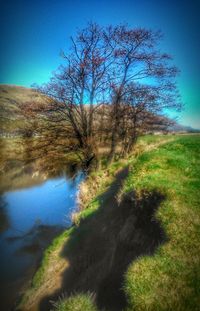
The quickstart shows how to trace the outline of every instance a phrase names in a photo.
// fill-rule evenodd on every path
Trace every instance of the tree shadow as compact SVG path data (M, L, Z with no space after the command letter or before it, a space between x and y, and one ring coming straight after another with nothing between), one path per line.
M75 293L84 293L91 292L95 294L97 307L101 310L120 311L124 309L126 305L126 298L123 289L124 275L130 263L131 263L139 257L146 255L152 255L159 246L168 240L159 222L155 217L155 213L165 197L156 191L150 192L143 191L138 197L133 191L123 196L119 203L117 199L117 195L128 172L128 167L117 174L115 180L107 191L103 195L99 196L100 208L90 216L83 220L70 237L64 246L60 255L66 259L69 263L69 267L65 270L62 276L62 284L60 289L56 291L53 295L44 297L40 302L40 311L53 309L51 301L57 300L62 294L69 296Z

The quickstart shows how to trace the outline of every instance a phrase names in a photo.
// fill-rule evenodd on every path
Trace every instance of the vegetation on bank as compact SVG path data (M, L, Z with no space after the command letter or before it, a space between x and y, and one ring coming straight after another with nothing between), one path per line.
M115 286L119 286L118 279L112 284L109 278L123 271L123 275L119 275L121 285L117 292L121 299L120 304L127 310L198 310L200 295L199 289L200 275L200 247L199 243L200 227L199 194L200 138L197 134L189 136L174 137L174 140L154 148L150 147L154 142L150 136L141 141L134 155L130 155L127 159L116 161L107 168L104 167L91 175L85 183L85 194L80 213L74 216L75 226L63 233L46 251L41 267L36 274L33 280L32 287L24 296L22 307L27 311L36 299L40 302L44 297L45 291L54 281L56 273L60 273L64 277L66 271L76 277L75 281L81 287L71 286L71 293L67 292L67 298L59 300L56 304L55 309L71 311L76 310L95 310L105 305L104 300L110 297L109 289L115 291ZM98 286L102 285L99 280L105 270L111 273L106 274L107 280L103 288L109 291L102 294ZM90 249L96 249L96 244L101 252L105 245L104 253L92 253L92 257L85 263L85 256L91 256ZM122 253L119 260L125 261L129 255L128 251L132 251L130 259L126 264L117 261L116 256L120 254L118 250ZM126 243L131 247L141 249L141 253L135 254L135 250L128 250ZM120 170L129 166L129 174L120 175ZM163 237L155 241L155 230ZM143 152L144 140L150 148ZM66 292L63 279L60 290ZM79 271L69 270L79 265ZM101 239L104 235L106 239L103 245ZM88 289L97 288L89 294ZM112 306L106 310L116 310ZM110 262L111 253L113 257L111 266ZM127 298L124 306L123 296ZM151 248L151 242L156 244ZM112 253L108 247L113 247ZM142 227L146 224L146 231ZM47 295L47 300L52 298ZM91 285L91 279L95 283ZM116 198L111 198L114 194ZM67 275L65 281L67 285ZM62 292L57 293L62 296ZM123 286L123 295L121 290Z
M147 154L144 154L139 157L126 181L124 188L126 192L133 188L140 192L144 189L150 191L156 189L165 194L166 198L157 213L157 217L162 223L168 238L168 242L158 249L153 257L144 257L131 264L126 275L125 286L124 288L129 302L130 310L151 310L198 310L200 299L200 247L199 243L200 231L200 197L199 193L200 183L200 159L199 155L200 147L200 136L186 136L180 138L174 142L169 143Z
M73 310L80 311L84 310L91 311L97 311L97 308L94 303L94 299L93 295L89 294L84 294L86 295L81 294L74 296L70 297L67 299L63 300L59 300L55 305L57 311L69 311Z

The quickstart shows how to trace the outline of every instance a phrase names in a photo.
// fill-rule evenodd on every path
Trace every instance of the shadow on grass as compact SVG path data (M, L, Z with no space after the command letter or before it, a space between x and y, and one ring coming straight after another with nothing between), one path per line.
M64 272L62 276L62 284L60 289L56 291L53 295L44 297L40 302L40 311L53 309L50 301L56 301L63 293L67 296L78 293L85 293L90 292L95 293L96 303L100 310L106 310L119 311L124 309L126 305L126 297L123 288L124 275L130 263L139 257L145 255L152 255L160 244L164 243L167 239L165 234L159 222L155 217L155 213L164 199L162 195L157 192L148 193L144 192L138 197L132 192L125 194L119 204L117 200L117 196L124 180L128 174L128 167L117 174L115 180L107 191L99 197L100 204L100 208L90 216L83 220L67 241L60 255L65 258L69 262L69 266Z

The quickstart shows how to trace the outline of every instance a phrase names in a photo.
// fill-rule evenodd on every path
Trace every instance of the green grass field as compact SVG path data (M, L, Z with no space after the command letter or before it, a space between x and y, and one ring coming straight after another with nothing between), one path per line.
M126 159L114 163L106 169L104 168L92 174L85 183L85 196L82 209L75 218L76 226L65 233L46 251L44 260L33 281L33 286L24 297L24 311L30 307L30 299L39 301L43 298L39 294L46 285L52 282L56 275L56 269L52 272L51 268L57 262L70 261L72 268L67 266L65 272L74 277L76 285L71 287L71 295L67 293L68 298L59 299L54 308L60 311L115 310L115 301L110 301L110 308L106 306L106 299L113 296L109 293L109 289L114 292L118 281L112 282L113 275L118 276L120 281L119 297L122 289L126 302L120 310L133 311L195 311L199 310L200 300L200 210L200 135L187 135L175 137L170 141L163 144L159 144L167 138L159 138L157 147L144 149L139 148L140 151ZM162 228L166 237L161 243L157 243L150 255L144 253L151 243L151 236L155 226ZM133 216L140 217L138 213L143 215L142 224L147 222L147 228L139 228L143 241L140 241L140 236L136 239L138 225L134 230ZM120 190L116 190L116 184L119 180L119 172L128 166L129 169L128 175L124 175ZM163 198L159 202L159 208L149 216L148 208L154 209L155 199L155 194ZM102 286L101 277L104 273L107 281L107 293L102 294L100 290ZM134 199L127 201L126 197L134 191ZM148 146L156 142L150 138L145 138L148 142ZM60 295L66 292L66 287L62 284ZM131 252L132 259L125 264L126 259ZM73 264L77 269L77 263L79 267L78 272L74 271ZM143 250L137 255L137 247ZM90 262L85 265L85 257ZM109 260L113 255L112 266ZM65 286L69 279L65 278ZM124 242L128 238L128 245ZM137 240L133 244L132 240ZM93 245L91 249L88 245Z
M141 155L132 165L132 171L127 179L124 187L124 191L128 191L133 188L139 192L144 189L150 191L157 190L162 193L165 194L166 198L158 212L157 217L161 222L167 234L169 241L158 249L156 253L153 257L146 257L140 258L130 266L127 272L124 288L129 302L129 310L199 310L200 296L200 245L199 241L200 235L200 195L199 191L200 187L200 136L185 136L163 146L149 153Z

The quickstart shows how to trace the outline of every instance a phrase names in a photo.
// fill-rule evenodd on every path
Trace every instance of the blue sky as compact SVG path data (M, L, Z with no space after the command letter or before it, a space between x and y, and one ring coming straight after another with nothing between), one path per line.
M84 27L87 22L91 20L104 25L113 24L117 24L125 22L134 27L145 27L158 30L159 28L164 34L164 38L161 44L161 49L165 52L170 53L174 58L174 63L180 68L181 72L178 82L183 101L185 104L185 109L179 117L180 123L198 128L200 128L200 101L199 97L200 83L200 63L199 59L200 47L200 34L199 36L200 24L199 14L200 8L200 0L187 1L183 0L171 0L165 1L159 0L120 0L101 0L97 1L93 0L75 0L71 1L51 0L48 1L40 0L31 1L27 0L17 0L13 1L7 0L1 6L0 26L2 34L1 39L0 64L0 83L5 83L25 86L29 86L33 83L39 83L47 82L53 70L55 70L61 62L59 54L62 49L66 50L69 46L69 36L75 34L77 28Z

